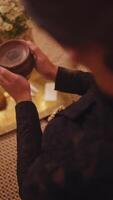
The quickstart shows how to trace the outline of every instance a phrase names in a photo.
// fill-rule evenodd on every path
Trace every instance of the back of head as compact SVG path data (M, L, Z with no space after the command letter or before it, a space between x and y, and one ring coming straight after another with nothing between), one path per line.
M88 42L90 42L90 40L98 40L98 42L105 42L102 40L111 40L111 36L113 33L113 2L109 0L75 0L24 0L25 3L28 10L31 15L38 23L55 37L58 41L67 46L79 46L84 44Z
M102 46L106 50L106 54L105 61L109 68L113 69L113 1L109 0L73 0L23 0L26 8L27 8L28 12L35 20L39 24L45 29L58 41L62 44L67 47L75 47L82 48L88 44L94 42Z

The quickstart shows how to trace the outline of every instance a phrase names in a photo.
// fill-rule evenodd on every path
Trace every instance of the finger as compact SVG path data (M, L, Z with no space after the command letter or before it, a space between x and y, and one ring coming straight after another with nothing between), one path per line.
M26 43L32 50L36 50L36 48L38 48L34 43L30 41L26 41Z
M19 39L19 41L28 46L30 49L34 51L36 48L36 47L31 41L27 41L22 39Z
M31 41L27 41L21 40L23 42L29 47L31 51L34 56L35 59L38 60L36 59L40 56L46 56L45 53L42 52L41 49L32 42ZM38 57L37 58L37 56L38 56Z
M37 48L35 44L34 43L30 41L26 41L21 39L20 41L31 48L33 50L35 50Z
M8 84L9 85L7 80L5 79L1 76L0 77L0 84L3 88L7 88Z
M26 41L26 43L32 51L39 53L42 53L41 49L32 42L30 41Z
M2 78L8 80L6 81L11 81L13 79L17 77L17 75L11 72L4 68L0 66L0 76L1 78L4 77Z

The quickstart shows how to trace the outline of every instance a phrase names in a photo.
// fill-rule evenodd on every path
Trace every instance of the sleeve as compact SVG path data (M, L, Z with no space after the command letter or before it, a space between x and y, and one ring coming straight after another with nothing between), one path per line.
M89 72L84 72L76 70L70 70L65 68L59 67L58 70L55 83L55 89L63 92L74 93L79 94L77 95L82 95L86 93L88 89L90 89L94 83L94 79L92 74Z
M28 101L24 102L22 102L16 105L16 111L17 129L17 175L19 187L20 197L22 193L22 186L26 175L30 167L37 157L40 155L41 147L42 134L40 124L39 118L37 110L35 106L32 102Z

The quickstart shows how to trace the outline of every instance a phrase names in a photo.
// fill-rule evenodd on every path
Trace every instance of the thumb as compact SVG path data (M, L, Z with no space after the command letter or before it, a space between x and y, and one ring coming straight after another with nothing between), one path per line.
M34 52L32 53L42 54L42 52L40 48L32 42L30 41L26 41L26 43L31 50L32 51Z
M11 78L16 78L17 76L17 75L4 68L0 66L0 77L1 77L9 81L13 79Z

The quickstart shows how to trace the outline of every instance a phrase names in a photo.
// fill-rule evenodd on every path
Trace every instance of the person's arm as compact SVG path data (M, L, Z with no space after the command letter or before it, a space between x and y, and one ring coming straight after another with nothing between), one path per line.
M17 153L18 165L17 163L18 178L19 188L21 196L22 196L23 192L23 183L24 183L26 179L26 175L31 166L34 162L36 158L40 155L41 147L41 141L42 135L39 118L38 113L35 106L32 102L30 87L30 86L27 80L23 77L19 75L13 73L1 67L0 68L0 84L14 99L16 103L16 108L17 128Z
M16 111L17 129L17 175L19 187L20 195L21 197L23 193L23 183L29 168L35 160L40 154L41 148L41 141L42 135L39 118L37 110L34 104L30 101L25 101L27 102L22 102L16 105Z
M81 95L85 94L87 91L87 90L91 88L94 82L93 75L91 73L87 72L80 71L76 70L72 70L61 67L59 67L58 70L55 83L55 89L63 92L74 93Z
M87 92L87 90L91 87L94 82L93 76L91 73L74 70L70 70L65 68L58 67L52 63L46 55L36 46L33 43L29 42L25 42L29 47L33 53L34 54L35 62L36 66L35 67L38 73L40 73L45 79L50 80L56 82L56 86L55 89L63 92L74 93L81 95L82 95Z

